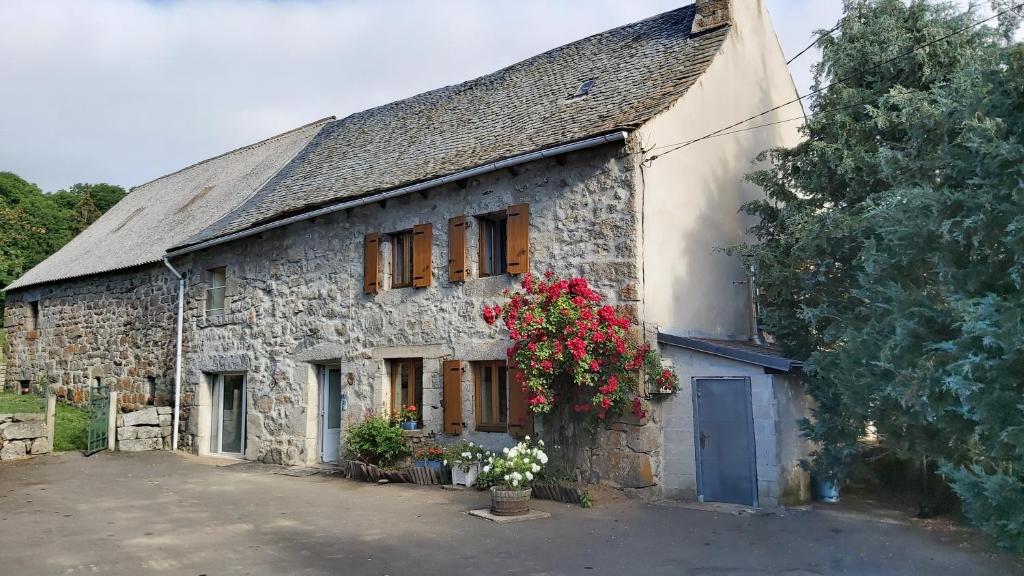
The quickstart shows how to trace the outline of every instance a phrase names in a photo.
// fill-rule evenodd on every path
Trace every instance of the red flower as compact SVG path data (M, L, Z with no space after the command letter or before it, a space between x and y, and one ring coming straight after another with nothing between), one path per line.
M592 372L596 372L600 370L600 365L596 360L592 360L589 367Z
M580 337L574 337L566 343L570 351L577 360L580 359L586 355L586 344Z
M529 398L528 402L531 406L542 405L547 403L547 399L543 395L539 394L534 394Z
M611 399L607 397L603 397L600 403L602 408L606 410L611 407L612 403Z
M603 394L610 394L615 392L618 388L618 379L616 375L611 375L608 380L608 383L600 388L599 387L599 391Z
M553 365L551 361L546 359L541 361L541 369L547 373L551 373L553 370Z
M485 321L489 325L493 325L496 320L501 314L501 306L496 305L492 307L485 306L483 310L483 316Z

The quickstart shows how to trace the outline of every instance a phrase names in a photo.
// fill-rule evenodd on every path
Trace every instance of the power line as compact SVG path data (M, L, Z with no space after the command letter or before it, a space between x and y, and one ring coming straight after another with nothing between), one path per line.
M825 37L829 36L837 30L843 24L843 18L841 18L834 27L826 32L819 34L817 38L791 58L786 62L787 66L797 59L817 44L821 40Z
M799 102L808 97L825 91L834 86L846 83L867 73L911 55L923 49L938 43L1014 11L1024 7L1024 3L1020 3L999 12L989 17L970 24L955 30L945 35L916 46L904 52L827 84L798 97L737 122L691 140L682 142L663 152L652 156L643 161L648 164L662 156L715 136L784 107L794 103Z

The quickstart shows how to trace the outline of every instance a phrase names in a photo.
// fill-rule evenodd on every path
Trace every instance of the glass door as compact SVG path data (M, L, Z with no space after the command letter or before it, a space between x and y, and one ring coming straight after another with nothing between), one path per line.
M322 372L321 387L321 412L320 416L321 428L321 462L334 462L338 461L341 426L341 373L339 368L323 368Z
M213 414L211 451L217 453L242 454L244 450L245 426L245 379L243 374L221 374L216 376L213 394L214 407Z

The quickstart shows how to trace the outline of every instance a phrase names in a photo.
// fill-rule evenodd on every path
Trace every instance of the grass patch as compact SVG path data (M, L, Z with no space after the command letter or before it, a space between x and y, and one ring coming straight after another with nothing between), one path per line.
M27 394L23 395L15 392L0 392L0 413L41 413L45 412L45 398L32 394Z
M88 411L62 402L57 401L55 415L53 449L56 452L78 450L85 450L87 442ZM17 393L5 392L0 392L0 413L44 413L46 399L32 394L22 395Z
M56 407L54 440L53 447L54 452L77 450L84 450L87 445L88 434L87 429L89 415L87 411L77 407L58 402Z

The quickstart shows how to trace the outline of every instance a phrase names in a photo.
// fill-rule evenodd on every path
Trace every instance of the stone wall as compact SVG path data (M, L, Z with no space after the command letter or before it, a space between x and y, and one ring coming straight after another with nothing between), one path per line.
M173 416L171 407L164 407L150 407L123 414L118 414L116 418L116 450L130 452L171 449L172 421Z
M0 461L16 460L50 452L52 448L52 439L49 433L46 420L46 415L42 413L19 414L0 414Z
M57 395L79 405L85 401L87 388L99 382L118 392L120 409L128 411L140 408L148 402L168 404L173 384L174 338L177 285L162 263L146 267L15 290L7 294L3 322L7 331L6 352L8 381L14 383L21 380L54 385ZM39 316L36 330L28 330L27 319L32 301L39 301Z
M481 321L482 305L502 302L501 291L519 281L511 276L479 278L477 216L501 211L512 204L529 203L531 215L530 238L533 271L585 276L606 296L634 317L639 316L638 174L634 156L619 144L573 153L563 158L542 160L388 201L326 216L174 259L175 266L188 272L185 326L186 345L181 446L201 454L208 451L212 411L211 384L214 373L243 372L247 379L246 458L297 465L316 461L317 365L340 366L349 409L342 416L342 455L345 427L361 419L366 410L383 411L389 406L388 359L423 358L423 418L426 432L441 432L441 360L466 360L462 394L465 437L493 447L510 443L508 435L475 431L472 361L504 360L508 341L504 332ZM363 295L363 235L396 232L427 222L433 225L432 285L427 288L384 289L377 295ZM448 219L467 214L469 279L460 285L448 282ZM222 265L227 269L226 312L217 317L205 317L205 271ZM386 239L382 254L383 283L387 288L390 253Z

